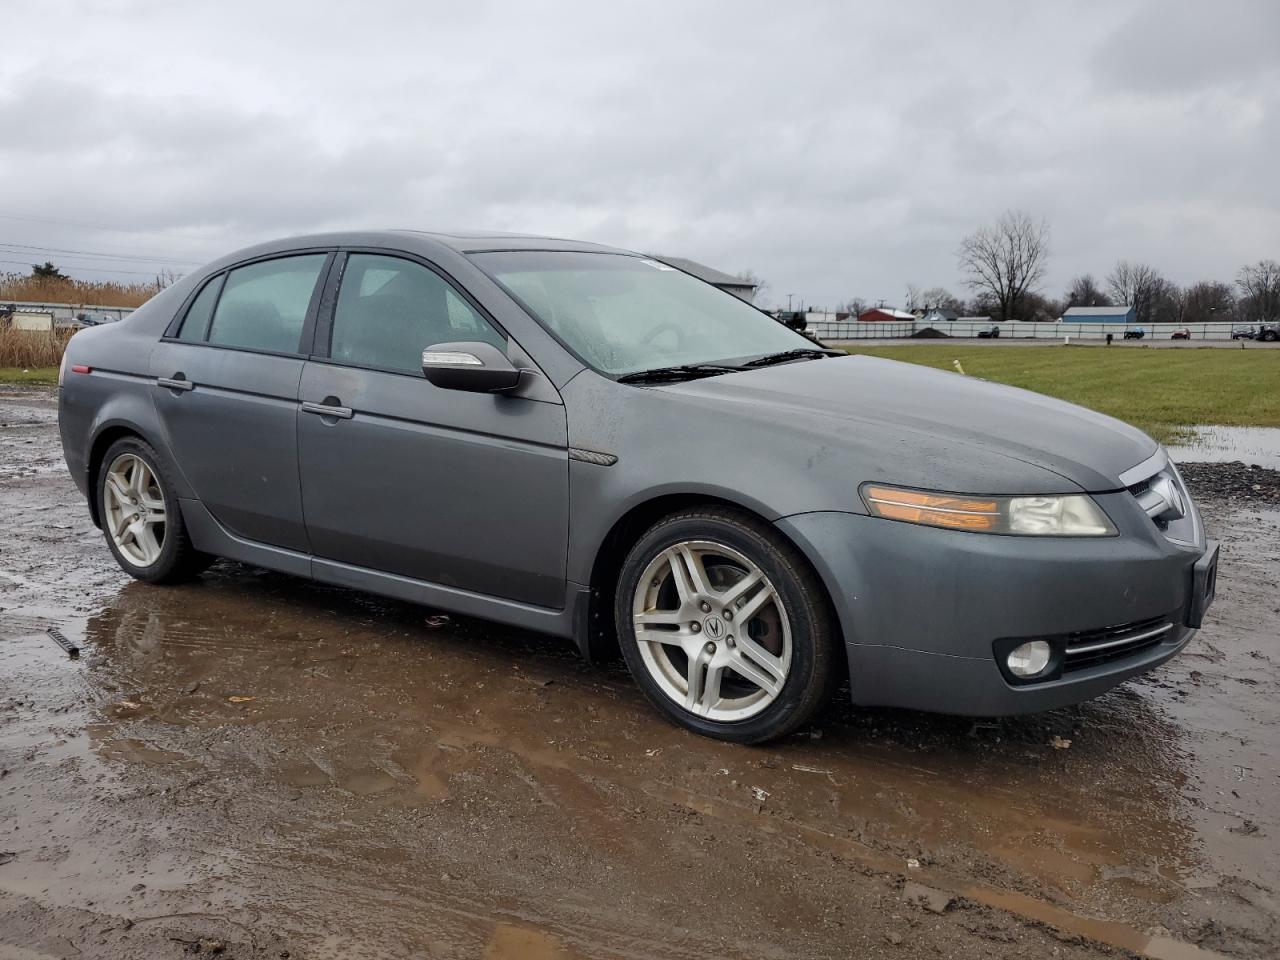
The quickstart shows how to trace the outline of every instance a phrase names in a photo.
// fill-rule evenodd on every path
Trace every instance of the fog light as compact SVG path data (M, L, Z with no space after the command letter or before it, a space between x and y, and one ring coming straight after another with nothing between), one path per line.
M1049 663L1052 655L1052 648L1048 642L1041 640L1036 640L1021 644L1009 653L1007 659L1007 667L1012 675L1023 678L1035 676L1045 670Z

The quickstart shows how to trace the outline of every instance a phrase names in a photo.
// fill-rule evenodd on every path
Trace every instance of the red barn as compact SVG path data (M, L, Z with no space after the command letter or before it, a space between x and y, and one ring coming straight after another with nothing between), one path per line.
M865 311L858 316L858 322L892 322L913 321L918 319L914 314L896 309L884 307L877 307Z

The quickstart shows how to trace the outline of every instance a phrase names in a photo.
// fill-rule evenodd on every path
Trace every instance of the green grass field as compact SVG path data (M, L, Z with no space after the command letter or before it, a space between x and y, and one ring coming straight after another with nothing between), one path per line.
M57 383L58 368L54 366L22 369L17 367L0 367L0 384L34 384L53 385Z
M1280 350L1111 348L1074 346L1012 347L985 347L924 344L903 346L847 347L848 352L922 364L954 372L954 361L958 359L967 375L1021 387L1086 406L1134 424L1162 442L1176 438L1183 427L1200 424L1280 427Z

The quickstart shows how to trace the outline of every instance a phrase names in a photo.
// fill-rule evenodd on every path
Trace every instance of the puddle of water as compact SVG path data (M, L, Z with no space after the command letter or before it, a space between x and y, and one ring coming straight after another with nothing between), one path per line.
M1280 428L1201 425L1190 427L1191 434L1185 441L1169 447L1169 453L1175 462L1213 462L1217 463L1239 461L1272 469L1280 469Z
M504 923L498 923L483 955L482 960L570 960L577 955L570 952L558 939L543 931L533 928Z

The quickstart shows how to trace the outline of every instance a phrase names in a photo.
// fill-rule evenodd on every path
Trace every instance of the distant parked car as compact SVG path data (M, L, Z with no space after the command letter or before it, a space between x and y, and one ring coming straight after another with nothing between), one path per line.
M1185 328L1181 328L1174 331L1171 335L1171 339L1178 340L1191 340L1191 333L1189 329Z
M1256 337L1257 331L1253 325L1246 326L1237 326L1232 328L1231 335L1231 340L1253 339Z
M784 311L780 310L776 314L775 318L785 326L797 332L804 332L807 327L807 321L805 312L801 311Z
M1146 333L1144 327L1137 327L1124 330L1123 339L1127 340L1134 339L1143 339Z
M1280 323L1263 323L1258 326L1256 335L1256 339L1263 341L1272 342L1280 340Z
M977 333L978 338L1000 338L1000 328L997 326L991 326L993 327L980 329Z
M85 326L95 326L107 323L117 322L119 317L114 314L100 312L86 311L76 315L76 321Z

